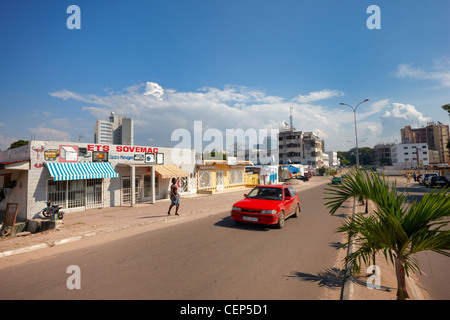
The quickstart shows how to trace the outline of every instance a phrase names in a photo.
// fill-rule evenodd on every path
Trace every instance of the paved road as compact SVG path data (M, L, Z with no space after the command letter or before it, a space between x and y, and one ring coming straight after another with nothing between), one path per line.
M323 204L323 185L304 190L300 194L303 209L300 218L291 218L287 220L284 228L280 230L255 225L237 226L229 217L229 211L221 211L216 214L100 244L98 237L80 241L81 248L67 252L72 246L67 245L65 252L1 270L0 275L1 290L0 299L206 299L323 299L325 287L331 287L333 283L324 283L323 274L341 271L333 268L336 264L338 253L333 244L341 240L341 235L334 232L343 219L338 216L330 216ZM71 264L80 267L81 289L68 290L66 283L70 275L65 272ZM87 241L92 241L92 245L86 246Z

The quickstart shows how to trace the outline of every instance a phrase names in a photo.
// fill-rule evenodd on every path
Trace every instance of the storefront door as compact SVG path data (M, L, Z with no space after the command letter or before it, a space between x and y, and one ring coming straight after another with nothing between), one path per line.
M144 175L144 187L143 185L144 191L144 201L150 201L151 199L152 190L151 189L151 176L150 174L148 175ZM159 178L157 174L155 177L155 196L156 198L159 197Z
M122 205L127 204L131 204L131 177L129 176L123 176L122 179L122 190L121 188L122 194ZM140 203L141 199L141 190L140 181L139 177L135 177L135 201Z

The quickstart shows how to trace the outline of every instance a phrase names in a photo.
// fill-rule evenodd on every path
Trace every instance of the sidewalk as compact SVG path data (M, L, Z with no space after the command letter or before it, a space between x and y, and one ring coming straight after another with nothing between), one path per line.
M63 220L58 221L56 228L22 237L7 237L0 239L0 257L2 257L79 240L85 237L90 237L102 234L156 223L162 225L175 220L185 220L203 216L209 213L208 207L214 206L214 213L218 210L230 210L233 203L243 198L243 194L248 192L250 188L243 188L236 191L212 195L204 195L200 194L181 196L181 202L179 212L180 216L174 216L175 208L172 208L171 215L166 215L170 204L170 199L160 200L154 204L148 203L140 203L135 206L111 207L69 213L65 214Z
M106 233L153 224L158 224L162 227L172 222L185 221L203 217L210 214L214 214L221 210L225 211L230 210L232 205L243 198L244 194L249 192L252 188L243 187L236 190L222 192L210 195L204 194L197 194L182 196L179 212L180 216L174 216L175 210L173 207L171 216L166 215L170 204L170 199L158 200L155 204L147 203L139 203L134 207L129 206L94 209L78 212L66 213L63 219L55 229L37 233L22 237L6 237L0 239L0 258L16 254L62 244ZM310 181L293 186L300 190L329 182L330 177L313 177ZM214 208L211 213L210 208Z

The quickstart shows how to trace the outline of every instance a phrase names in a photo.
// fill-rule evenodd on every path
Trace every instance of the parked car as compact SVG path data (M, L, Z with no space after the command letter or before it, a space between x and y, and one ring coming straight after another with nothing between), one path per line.
M420 177L419 182L419 184L425 186L425 182L427 178L428 177L433 176L437 176L437 173L425 173Z
M248 193L243 200L236 202L233 206L231 212L231 218L238 223L245 222L270 225L274 225L278 228L283 228L286 219L290 216L298 217L301 210L299 197L295 190L292 186L280 185L260 185L262 186L257 186Z
M336 177L336 176L331 179L332 184L340 184L342 183L342 179L346 177L346 174L344 174L340 177Z
M429 181L430 181L428 186L431 187L450 187L450 181L444 176L432 176Z
M298 175L300 176L294 176L296 177L289 178L284 181L287 181L293 179L305 181L305 182L310 180L309 179L309 178L306 177L302 175Z

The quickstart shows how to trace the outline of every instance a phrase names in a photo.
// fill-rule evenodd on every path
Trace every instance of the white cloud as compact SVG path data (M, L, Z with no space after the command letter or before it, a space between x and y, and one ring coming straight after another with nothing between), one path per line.
M51 140L66 141L70 141L70 134L67 132L45 127L40 126L36 128L29 128L33 135L36 140Z
M427 69L415 67L411 64L400 64L397 68L394 74L396 77L404 79L430 80L437 81L441 86L446 88L450 87L450 57L445 57L440 59L433 59L433 65Z
M431 120L432 118L424 117L422 113L418 111L415 106L408 104L397 103L393 103L391 108L384 113L381 117L383 119L389 119L387 118L395 119L399 119L406 120L410 122L418 123L423 123Z
M20 140L18 138L6 137L2 135L0 135L0 150L7 150L14 141Z
M134 118L135 143L146 145L151 141L155 146L172 146L178 143L169 141L173 131L179 128L185 128L193 134L194 121L202 121L203 129L216 128L223 132L227 129L252 128L278 129L282 121L289 122L290 108L293 107L293 123L296 130L317 132L326 142L327 150L348 150L351 146L345 141L354 139L353 112L338 105L332 107L312 103L316 101L344 95L341 91L324 89L312 92L305 96L300 95L291 100L278 96L271 96L262 91L240 86L227 85L223 88L205 87L195 92L179 92L170 88L163 88L157 84L147 83L126 88L121 92L108 92L101 96L73 93L67 90L52 93L51 95L63 99L73 99L86 103L82 109L89 112L97 119L106 119L112 111L120 115L125 115ZM380 100L367 105L363 113L358 113L358 128L362 137L367 136L366 141L375 141L381 134L381 124L367 119L375 114L379 114L389 104L389 100ZM366 127L361 126L362 122Z
M408 125L414 126L421 125L432 120L431 118L425 116L417 110L415 106L408 104L396 103L392 103L392 107L390 105L381 117L382 133L382 137L385 138L396 137L400 142L400 129Z
M344 93L336 90L331 90L326 89L319 91L311 92L307 95L298 95L296 98L292 99L296 102L301 103L305 103L322 100L334 97L339 97L344 95Z
M153 96L157 98L158 100L162 100L162 96L164 95L164 91L162 87L158 84L153 82L148 82L146 83L145 92L142 94L145 96Z

